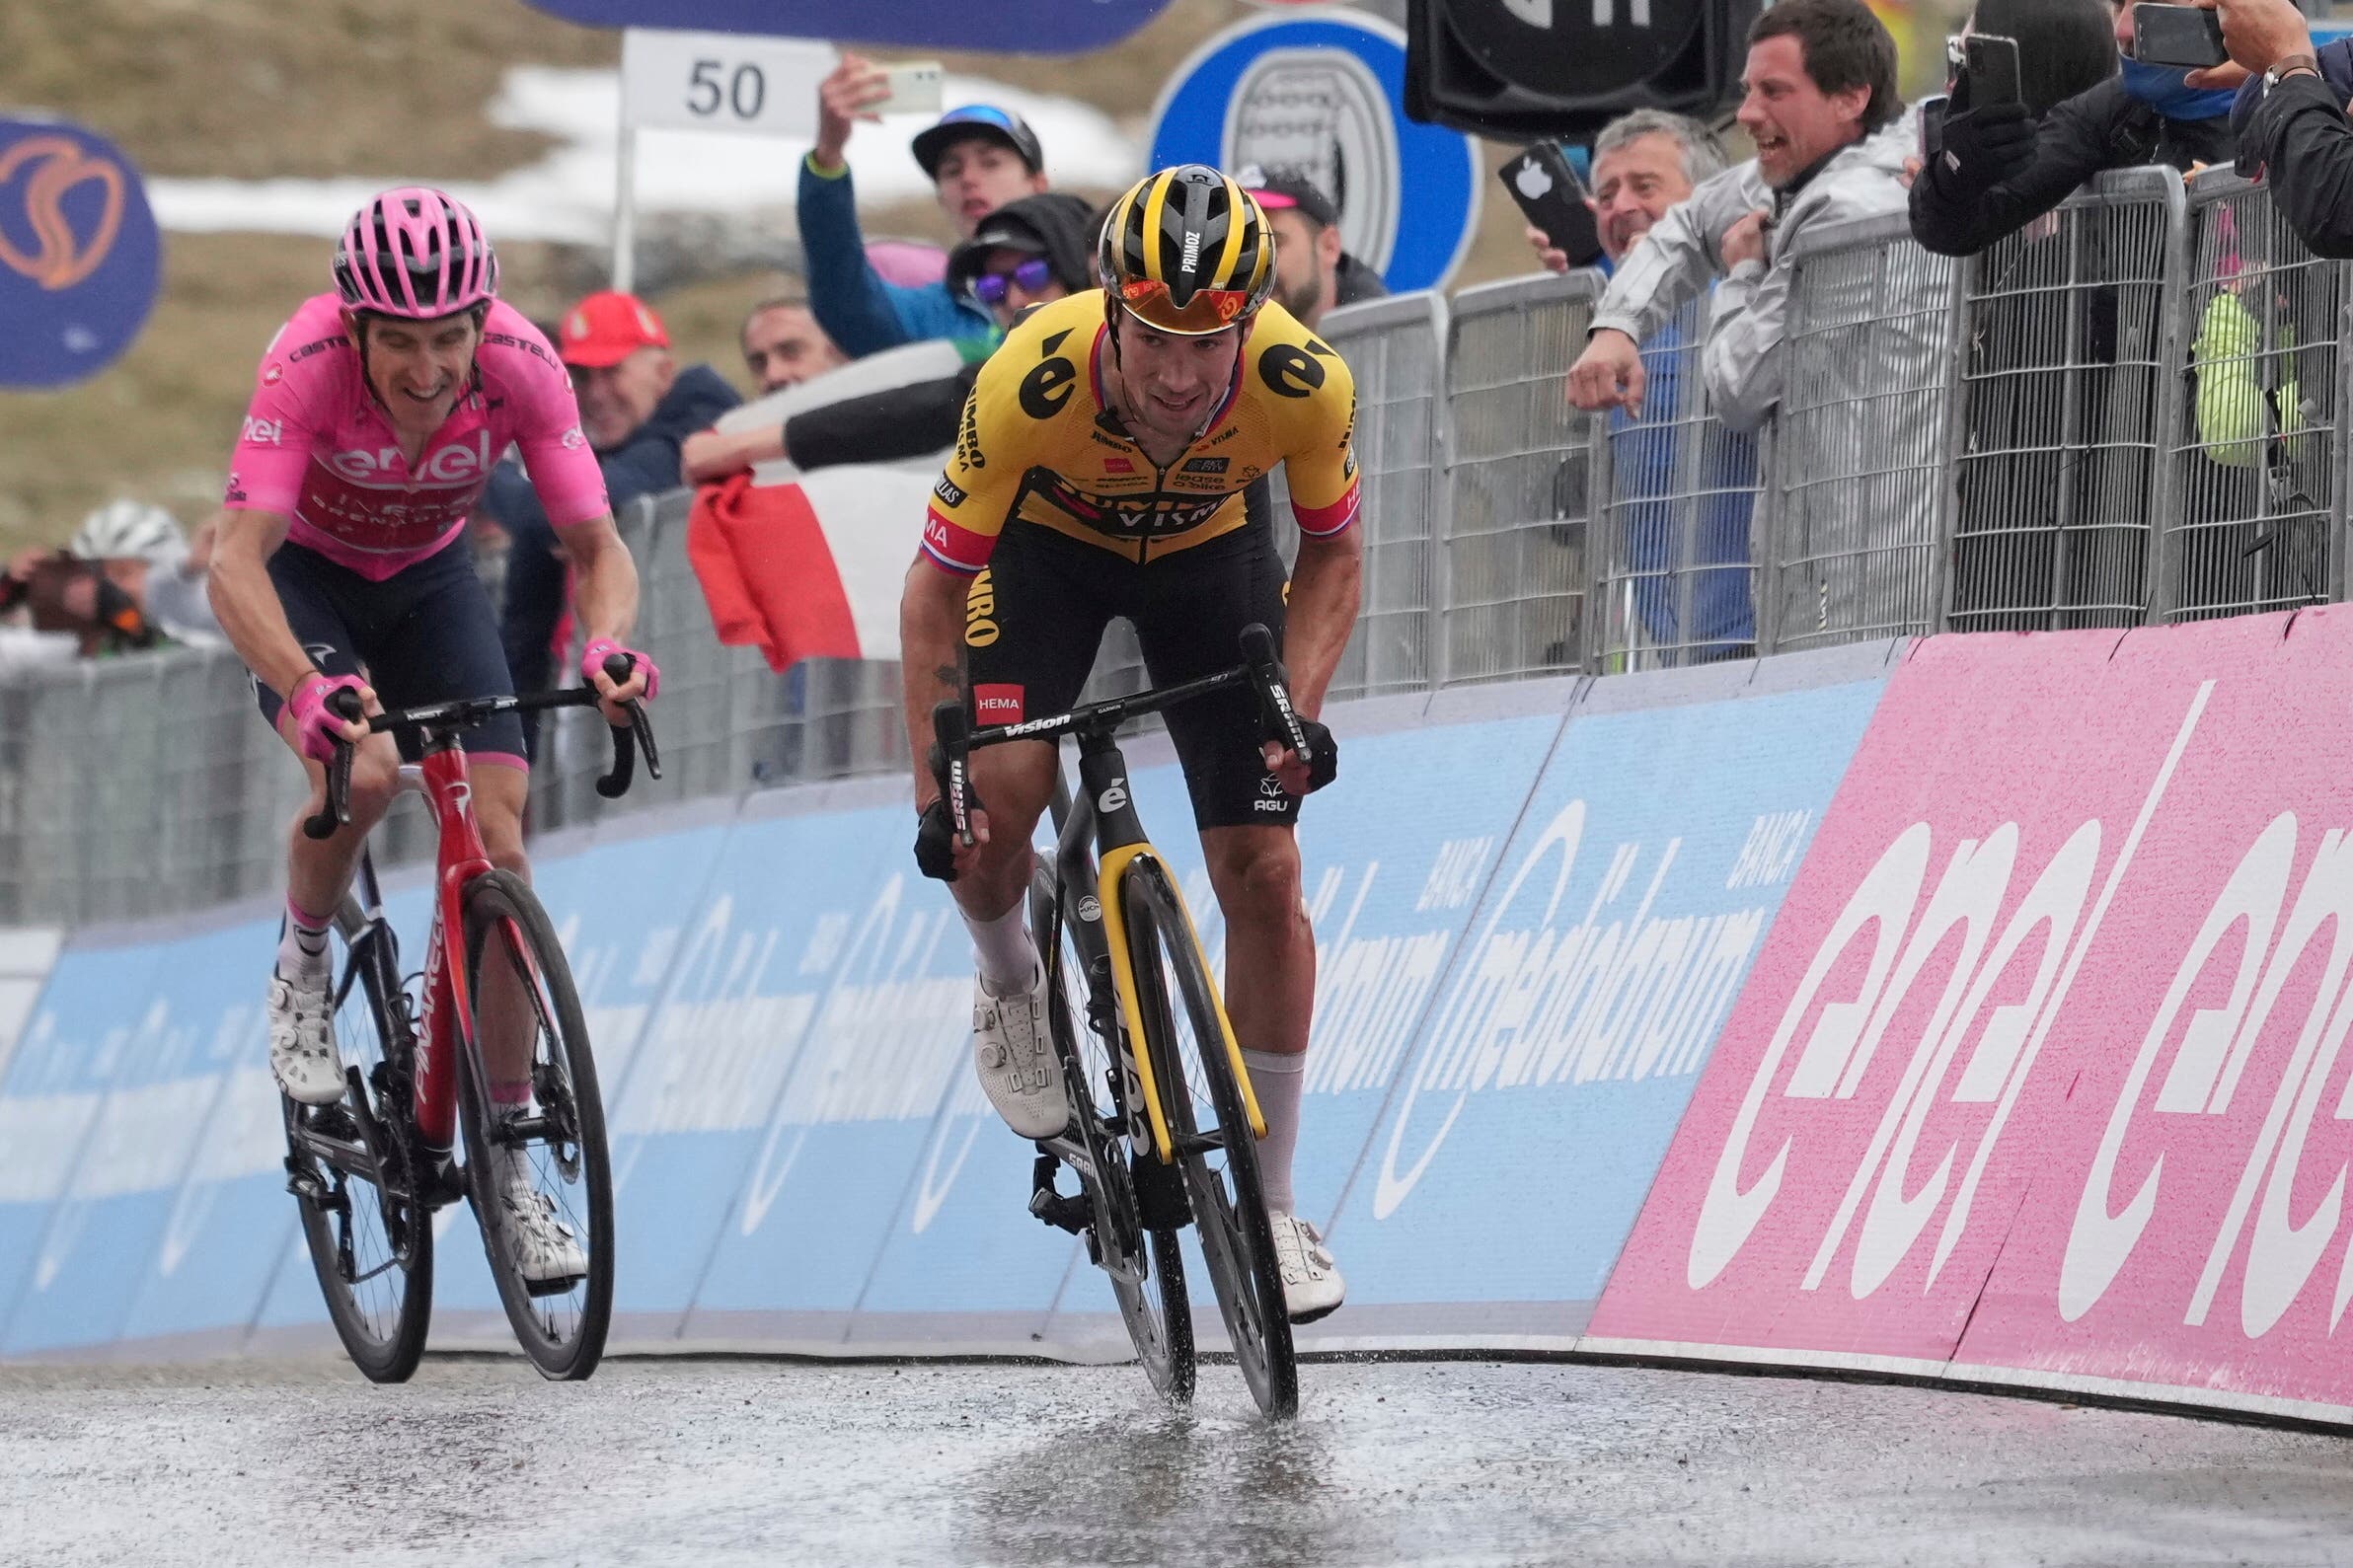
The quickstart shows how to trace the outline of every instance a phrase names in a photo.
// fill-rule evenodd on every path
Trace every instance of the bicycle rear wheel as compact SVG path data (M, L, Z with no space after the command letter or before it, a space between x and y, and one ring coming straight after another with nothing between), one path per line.
M610 1317L613 1275L612 1198L603 1112L587 1030L565 954L545 912L521 878L503 869L479 875L467 889L464 912L468 995L473 1011L469 1048L461 1050L461 1119L466 1146L469 1192L503 1307L526 1356L550 1380L583 1380L595 1370L603 1351ZM527 1279L511 1217L499 1194L501 1166L527 1171L532 1192L584 1252L584 1270L560 1280ZM486 1042L529 1030L529 1097L510 1114L498 1114L481 1056Z
M429 1318L433 1269L432 1230L408 1119L414 1043L390 927L369 922L348 898L336 923L344 944L334 1026L342 1061L358 1070L359 1088L336 1105L313 1107L283 1099L289 1184L297 1199L306 1245L336 1332L353 1362L372 1382L399 1382L411 1378L422 1355Z
M1031 889L1031 931L1060 928L1060 965L1051 966L1048 1017L1075 1116L1076 1136L1096 1175L1082 1178L1093 1213L1091 1229L1095 1261L1105 1272L1137 1355L1153 1386L1174 1404L1188 1404L1195 1389L1195 1352L1182 1258L1175 1226L1147 1227L1131 1172L1128 1104L1119 1067L1087 1014L1089 945L1075 925L1056 916L1059 885L1050 866L1038 865ZM1100 913L1094 943L1100 949Z
M1163 866L1146 858L1135 862L1122 880L1121 898L1146 1041L1209 1273L1238 1364L1260 1409L1278 1419L1296 1414L1298 1394L1294 1346L1246 1106L1228 1055L1217 994L1193 929Z

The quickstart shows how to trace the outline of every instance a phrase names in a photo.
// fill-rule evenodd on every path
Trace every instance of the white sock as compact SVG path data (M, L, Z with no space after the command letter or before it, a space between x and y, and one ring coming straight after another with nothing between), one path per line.
M983 986L990 995L1001 997L1029 989L1039 972L1038 954L1025 925L1025 904L1018 901L1013 908L994 920L980 920L967 912L962 915L973 939Z
M1242 1053L1267 1133L1255 1146L1265 1205L1270 1212L1296 1214L1292 1169L1299 1129L1306 1061L1305 1053L1270 1053L1247 1050Z
M300 975L314 978L323 977L330 972L327 923L312 924L313 917L298 909L289 899L283 922L275 968L281 977L290 978Z

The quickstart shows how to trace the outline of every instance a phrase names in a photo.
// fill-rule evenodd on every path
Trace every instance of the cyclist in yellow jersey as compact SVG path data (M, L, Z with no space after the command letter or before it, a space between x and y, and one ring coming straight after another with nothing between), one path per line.
M1277 633L1316 767L1269 741L1252 694L1239 689L1168 712L1228 933L1225 998L1268 1127L1258 1153L1291 1317L1310 1322L1341 1304L1342 1279L1315 1228L1295 1216L1291 1174L1314 995L1315 954L1293 828L1302 796L1332 778L1337 756L1317 716L1357 613L1361 571L1352 377L1338 355L1268 299L1275 278L1272 231L1252 196L1217 170L1190 164L1147 177L1110 208L1098 246L1100 288L1040 308L1019 324L982 370L934 499L901 606L907 723L917 759L930 752L932 708L968 688L977 723L1009 723L1059 712L1077 700L1110 617L1133 622L1154 683L1177 683L1234 665L1242 627L1259 621ZM1052 793L1056 754L1040 741L990 747L972 759L978 844L957 843L928 767L916 768L919 864L949 882L976 944L975 1065L990 1100L1019 1135L1038 1139L1062 1132L1070 1114L1045 1025L1043 967L1025 921L1033 830ZM1289 583L1275 549L1267 475L1282 464L1302 538Z

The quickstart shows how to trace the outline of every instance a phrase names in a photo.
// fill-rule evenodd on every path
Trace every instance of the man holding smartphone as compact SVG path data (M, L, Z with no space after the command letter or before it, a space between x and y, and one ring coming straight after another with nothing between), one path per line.
M893 98L892 70L854 53L847 53L819 87L819 134L799 173L797 207L811 311L828 337L852 359L929 337L988 336L996 328L986 311L941 282L912 288L881 279L866 253L845 148L857 119L876 119ZM970 239L982 219L1008 202L1048 188L1039 141L1022 117L996 106L971 105L950 111L913 139L913 149L960 242Z
M2230 164L2236 152L2229 112L2238 71L2217 83L2192 78L2189 65L2139 58L2136 7L2128 0L1979 0L1970 32L2013 41L2015 90L1988 94L1963 68L1936 145L1928 148L1909 200L1914 237L1931 252L1955 257L1973 256L2051 210L2103 171L2154 164L2179 169Z
M2242 167L2259 167L2278 207L2298 236L2318 256L2333 259L2353 258L2353 124L2347 117L2348 89L2353 87L2353 48L2342 39L2315 51L2306 18L2290 0L2199 0L2203 8L2219 12L2225 45L2234 64L2253 74L2241 89L2234 120L2241 125Z

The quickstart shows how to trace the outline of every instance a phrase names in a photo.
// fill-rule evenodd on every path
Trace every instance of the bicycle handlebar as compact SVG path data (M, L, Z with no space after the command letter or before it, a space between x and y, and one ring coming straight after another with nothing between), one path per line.
M1020 739L1053 740L1070 733L1109 732L1129 718L1146 715L1247 682L1254 689L1271 735L1307 764L1316 756L1288 691L1287 676L1277 656L1273 636L1265 625L1253 623L1243 629L1239 639L1243 662L1238 666L1191 681L1076 708L1056 715L1010 724L975 727L962 700L944 701L932 710L936 744L930 761L960 844L972 845L969 755L972 750Z
M553 692L456 700L369 715L363 720L370 734L407 730L453 730L501 713L596 706L601 699L592 687L582 686ZM633 785L638 752L643 751L647 776L658 781L662 777L658 751L649 722L640 699L628 703L629 724L612 726L614 757L612 769L596 781L599 795L616 799ZM327 798L322 809L302 822L306 837L325 840L349 822L348 788L353 743L339 740L327 768ZM327 706L345 721L362 721L357 694L346 688L330 695ZM617 684L627 682L636 665L627 654L615 653L603 662L604 673Z

